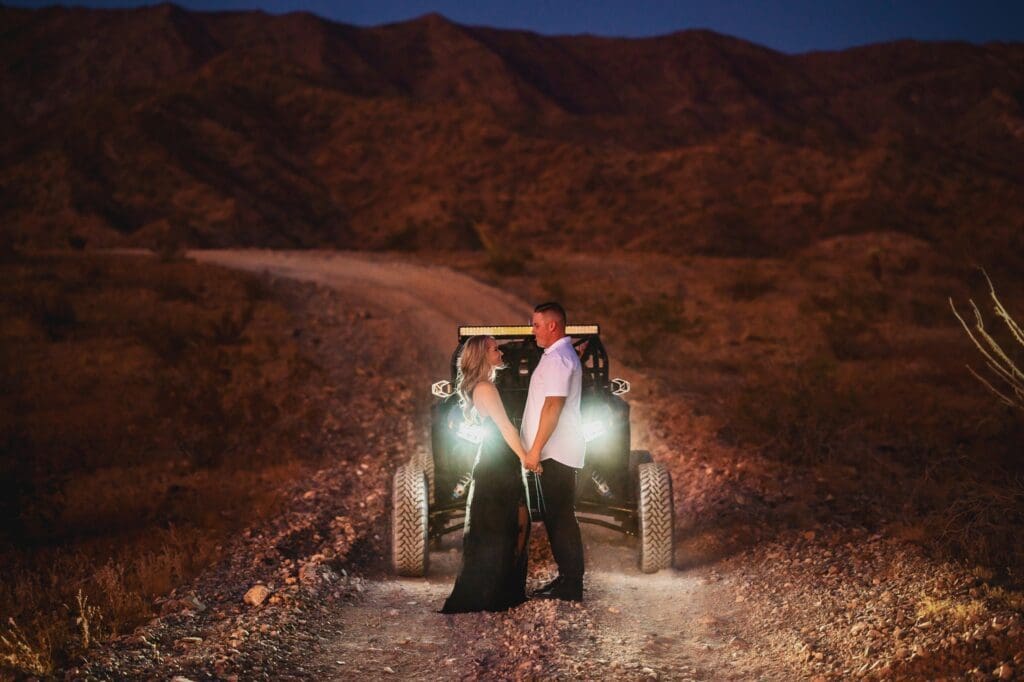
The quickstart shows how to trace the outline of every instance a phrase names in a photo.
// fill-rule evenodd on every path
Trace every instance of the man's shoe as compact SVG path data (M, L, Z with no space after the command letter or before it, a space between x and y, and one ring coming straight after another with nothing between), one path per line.
M558 599L563 601L582 602L582 582L566 580L562 580L549 591L535 596L542 598Z
M563 580L562 576L559 575L542 587L533 592L531 596L538 597L544 597L549 596L551 592L561 584Z

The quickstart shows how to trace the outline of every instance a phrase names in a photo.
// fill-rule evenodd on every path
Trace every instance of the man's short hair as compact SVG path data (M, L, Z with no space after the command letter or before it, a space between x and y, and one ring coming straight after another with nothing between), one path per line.
M567 318L566 313L562 305L557 302L552 301L538 304L533 311L536 313L544 313L553 316L560 324L564 328L567 322Z

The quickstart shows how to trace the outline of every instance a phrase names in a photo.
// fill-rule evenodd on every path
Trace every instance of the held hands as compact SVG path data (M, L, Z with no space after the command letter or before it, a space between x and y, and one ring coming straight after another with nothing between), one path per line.
M530 450L523 460L523 466L528 470L537 473L542 473L542 467L540 463L540 451Z

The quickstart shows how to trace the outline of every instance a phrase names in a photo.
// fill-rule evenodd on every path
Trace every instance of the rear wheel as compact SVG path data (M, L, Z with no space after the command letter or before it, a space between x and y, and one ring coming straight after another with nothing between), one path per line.
M435 496L435 471L433 454L425 449L419 449L414 457L412 461L422 469L426 476L428 485L428 502L432 504L436 501Z
M413 462L398 467L393 478L392 503L392 565L397 575L418 577L426 575L429 562L428 539L428 483L424 471Z
M656 462L648 462L637 465L637 506L639 533L639 567L645 573L652 573L672 566L674 559L674 519L671 477L665 464Z

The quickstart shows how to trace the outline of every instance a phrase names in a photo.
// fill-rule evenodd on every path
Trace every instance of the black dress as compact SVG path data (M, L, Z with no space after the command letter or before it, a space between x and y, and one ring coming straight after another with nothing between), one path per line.
M525 592L530 521L525 472L518 457L505 441L493 420L487 417L482 426L483 436L472 473L473 478L467 502L466 521L463 538L462 566L452 591L440 612L447 613L506 610L527 600Z

